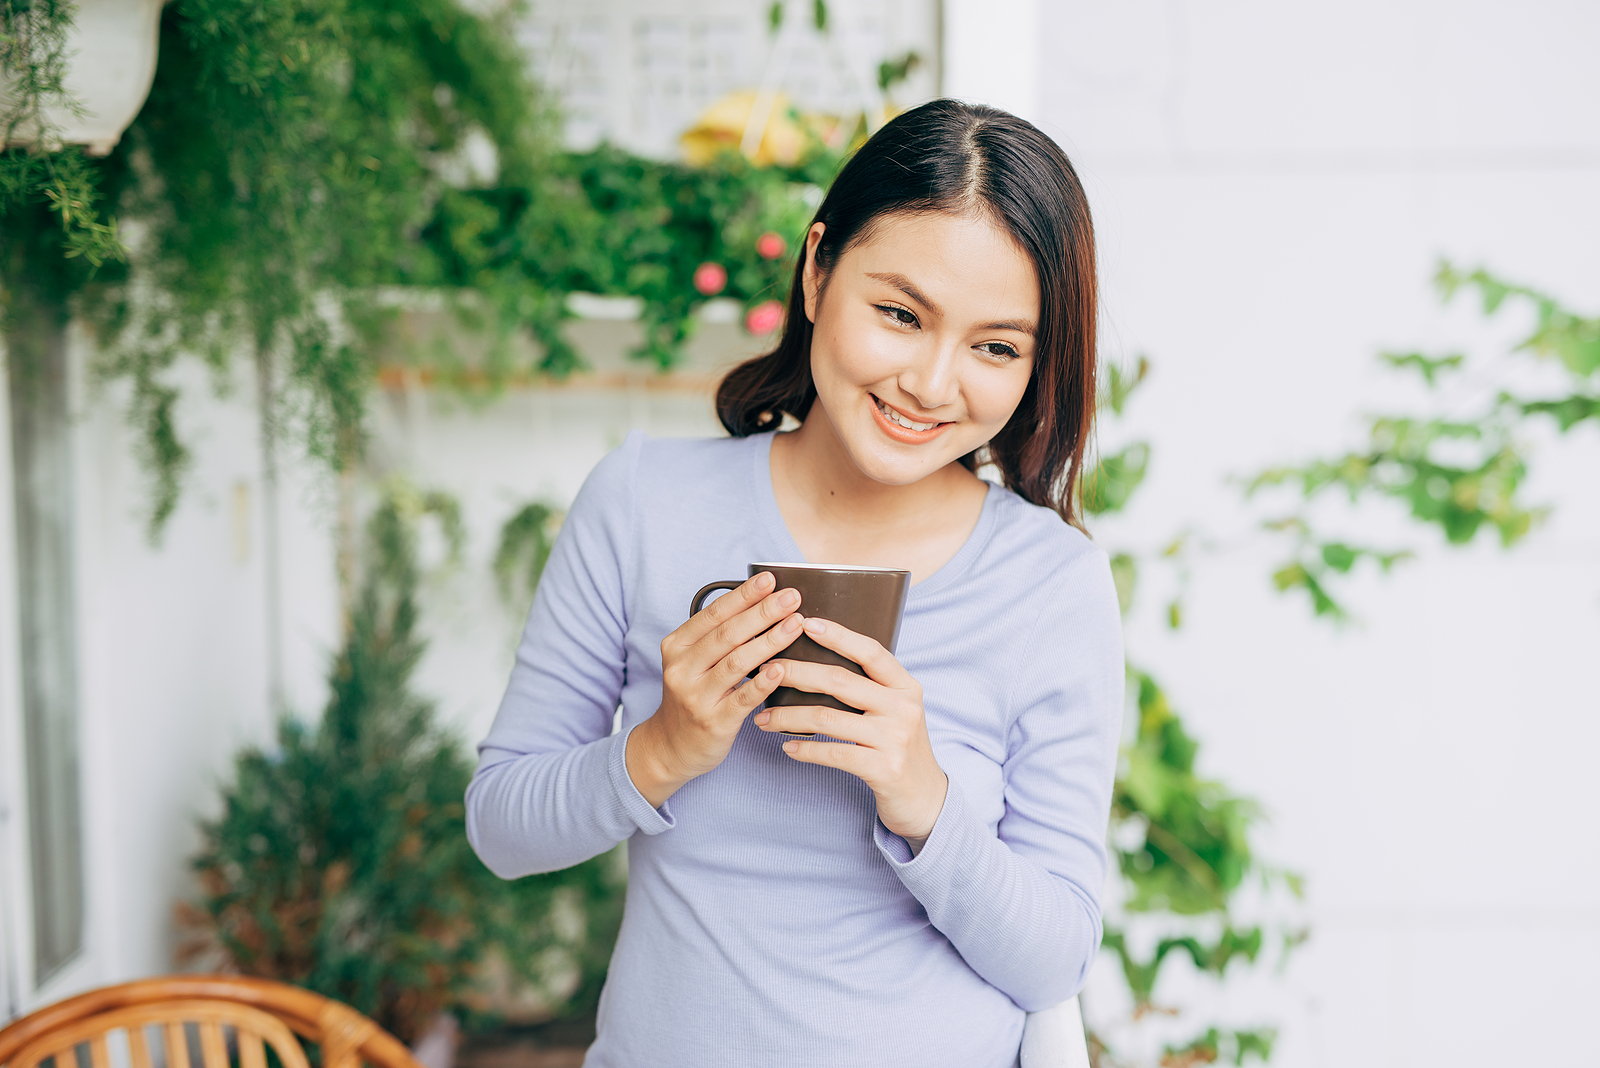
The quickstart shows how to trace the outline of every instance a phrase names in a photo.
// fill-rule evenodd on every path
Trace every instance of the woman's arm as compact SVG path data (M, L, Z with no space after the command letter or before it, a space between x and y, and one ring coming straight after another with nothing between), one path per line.
M1126 690L1119 608L1106 557L1097 550L1076 561L1053 587L1059 598L1046 604L1033 627L1012 698L1012 718L1005 767L1005 810L995 835L967 806L957 783L951 784L945 807L922 849L914 856L881 826L877 831L878 845L938 928L977 972L1029 1012L1060 1003L1081 988L1098 951L1102 931L1100 897L1107 871L1105 841Z
M786 662L797 687L828 692L869 713L865 716L812 707L777 709L756 718L763 729L813 730L857 744L849 747L821 741L784 744L794 758L836 766L861 776L877 794L880 818L874 831L879 849L940 930L975 971L1029 1012L1058 1003L1079 989L1097 952L1101 934L1099 895L1106 875L1106 832L1125 689L1119 614L1106 556L1095 551L1083 554L1045 587L1054 595L1039 610L1013 674L1005 776L1005 812L995 833L968 806L957 781L938 791L943 775L920 754L927 739L919 687L887 653L837 648L867 669L870 680L837 670ZM812 635L831 648L843 635ZM927 835L916 852L905 840Z
M634 555L633 483L644 436L635 434L594 468L570 509L542 575L509 684L490 733L479 747L479 764L465 797L468 840L488 867L506 879L568 867L603 852L640 830L652 835L671 827L670 815L649 805L633 786L625 768L626 734L610 735L626 673L627 587Z

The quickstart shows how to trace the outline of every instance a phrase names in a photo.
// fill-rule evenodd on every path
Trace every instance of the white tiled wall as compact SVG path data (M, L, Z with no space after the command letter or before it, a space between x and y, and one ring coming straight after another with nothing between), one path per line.
M932 97L936 92L939 40L936 0L838 0L828 5L830 29L825 35L814 32L811 0L787 0L782 30L776 36L769 31L768 3L755 0L568 0L535 5L518 26L518 39L530 55L534 73L562 102L568 144L584 150L606 138L643 155L676 158L678 138L707 106L733 90L756 89L768 77L800 108L842 115L860 111L864 94L874 93L878 62L914 50L924 59L921 67L895 95L902 104Z

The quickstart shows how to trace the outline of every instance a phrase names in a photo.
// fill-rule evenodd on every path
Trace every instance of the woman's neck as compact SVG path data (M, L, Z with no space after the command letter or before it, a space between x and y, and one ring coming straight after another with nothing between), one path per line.
M795 541L810 562L905 567L912 571L913 583L928 576L958 551L977 522L988 487L958 463L952 463L909 485L887 485L867 477L854 462L826 416L815 408L798 430L777 435L772 445L771 476L778 507Z

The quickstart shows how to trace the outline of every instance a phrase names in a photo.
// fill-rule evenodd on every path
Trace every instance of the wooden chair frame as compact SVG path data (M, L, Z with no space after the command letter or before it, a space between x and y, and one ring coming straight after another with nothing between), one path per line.
M295 1036L320 1045L323 1068L422 1068L404 1044L354 1008L304 989L265 979L216 975L174 975L103 987L45 1007L0 1029L0 1068L36 1068L39 1061L60 1052L55 1068L76 1068L76 1059L63 1063L78 1045L89 1043L91 1068L111 1068L105 1033L126 1028L133 1068L150 1068L143 1028L153 1024L165 1027L169 1068L190 1068L183 1022L199 1023L203 1068L229 1068L222 1027L231 1025L239 1030L240 1068L266 1068L262 1039L277 1052L285 1068L308 1068Z

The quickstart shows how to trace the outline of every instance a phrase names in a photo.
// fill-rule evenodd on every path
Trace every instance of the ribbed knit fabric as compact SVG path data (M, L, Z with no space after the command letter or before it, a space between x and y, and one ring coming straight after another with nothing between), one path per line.
M543 574L508 688L467 795L467 834L485 864L507 878L566 867L629 841L626 914L600 1005L598 1035L585 1063L592 1068L771 1068L830 1065L1007 1068L1016 1061L1025 1011L1051 1006L1078 990L1098 948L1108 811L1124 690L1119 615L1106 555L1051 512L991 486L974 532L945 567L911 587L897 656L923 687L931 742L951 785L942 813L919 855L877 821L871 790L847 772L795 762L781 751L782 738L745 724L725 762L653 809L632 784L623 762L628 733L660 705L660 640L685 620L693 592L710 580L744 577L748 562L803 560L779 513L769 475L770 433L744 439L652 440L636 433L595 468L572 507ZM619 702L622 730L610 733Z

